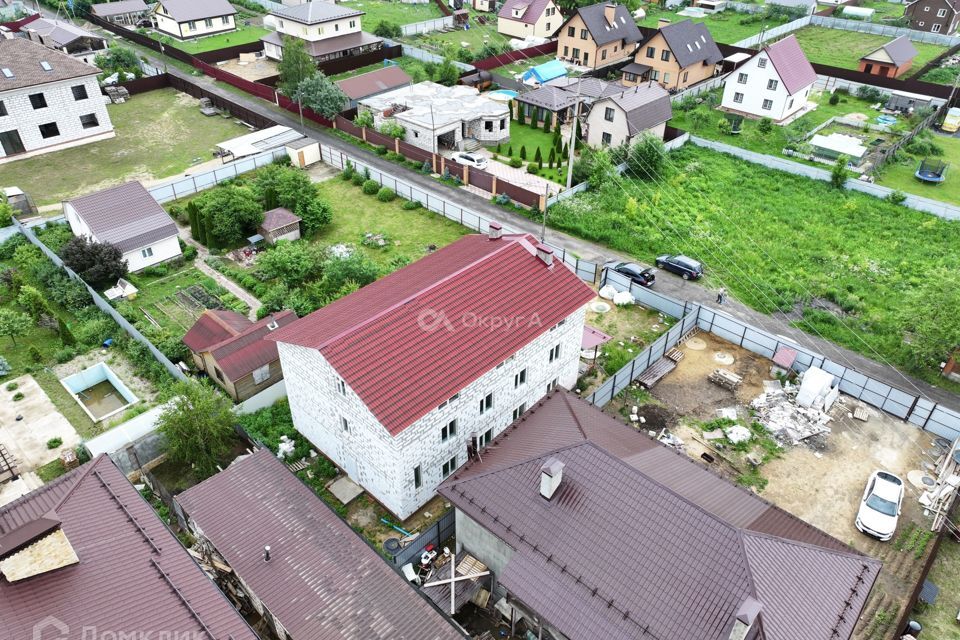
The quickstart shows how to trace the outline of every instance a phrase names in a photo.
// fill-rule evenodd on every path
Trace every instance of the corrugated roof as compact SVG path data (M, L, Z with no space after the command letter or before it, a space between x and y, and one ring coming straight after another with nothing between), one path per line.
M531 235L510 235L494 241L483 235L468 235L428 256L322 308L271 335L269 339L318 350L393 436L589 302L596 294L557 258L549 267L536 254L536 241ZM492 318L504 320L500 324L489 323Z
M287 326L297 319L295 312L288 310L284 310L252 323L244 317L232 311L214 310L206 310L183 338L183 341L193 353L204 353L209 352L228 379L238 380L258 368L279 359L277 344L264 338L273 330L267 326L274 322L279 327Z
M104 41L103 37L83 29L67 21L41 17L24 26L20 31L34 32L43 39L43 44L49 46L64 47L79 39L86 38Z
M22 37L7 39L0 38L0 69L8 69L13 76L8 78L6 73L0 73L0 92L40 85L76 78L97 75L100 70L66 54L49 48L41 44ZM48 72L41 66L41 62L48 62L52 69Z
M324 503L265 448L235 462L225 470L175 497L236 573L259 598L293 638L315 640L465 640L463 636L437 610ZM263 561L263 546L270 545L271 561Z
M236 9L226 0L160 0L157 6L162 6L171 17L177 22L185 22L236 14Z
M390 65L380 69L338 81L337 84L349 99L357 100L388 90L403 86L409 85L412 81L411 77L401 68L395 65Z
M522 23L534 24L540 19L550 0L505 0L498 14L498 18L518 21ZM513 10L516 8L522 8L523 12L519 18L513 16Z
M795 36L790 34L789 36L773 44L767 46L763 50L772 63L788 93L792 95L817 81L817 74L803 52Z
M176 225L166 212L139 182L130 182L67 201L84 221L99 242L113 244L124 252L135 250L165 239L178 236Z
M257 636L205 574L108 457L102 456L0 509L0 537L53 512L61 522L61 529L78 557L79 563L13 583L0 579L0 616L3 638L24 639L33 637L34 627L53 616L71 628L71 638L79 636L81 629L95 628L113 633L161 632L180 637L206 637L257 640Z
M545 84L535 89L520 94L516 99L519 102L545 108L551 111L558 111L573 106L576 102L576 95L561 88Z
M264 212L264 221L258 226L267 231L275 230L301 221L301 217L296 216L291 210L281 207Z
M908 36L903 35L887 43L881 47L862 57L869 60L875 54L880 51L885 52L895 66L900 66L913 60L918 54L917 50Z
M571 640L589 639L686 638L728 640L737 611L750 597L760 601L762 626L766 637L788 640L827 640L850 637L881 564L845 548L837 550L758 533L731 523L697 503L698 493L687 495L648 474L670 466L683 469L674 482L686 486L696 464L670 452L642 469L605 446L586 440L566 446L556 442L546 451L522 461L504 462L504 450L542 438L522 440L520 434L534 421L547 427L558 417L555 407L546 419L531 418L501 434L497 450L485 450L483 462L441 485L439 493L514 550L499 580L515 596ZM539 491L541 467L551 457L564 463L561 483L551 501L543 499ZM632 433L634 439L646 439L648 454L665 448L640 434ZM539 408L564 400L565 394L556 394ZM724 499L734 499L747 493L737 488ZM616 439L628 441L623 424ZM714 476L712 484L733 486ZM568 423L565 432L568 438L575 432ZM746 518L750 509L734 509ZM568 407L582 401L570 398Z
M130 13L146 12L149 9L143 0L118 0L113 2L99 3L91 5L91 12L101 17L108 17Z
M672 116L672 107L669 94L662 86L655 82L648 82L613 96L598 101L593 108L597 107L607 100L611 101L625 112L630 136L653 128L668 121Z
M567 76L554 79L546 83L550 86L561 88L569 92L575 96L579 91L580 97L593 98L606 97L620 93L627 89L627 86L618 81L606 81L598 78L581 76L577 77L571 77Z
M681 68L685 68L697 63L708 64L715 64L721 61L723 57L707 27L702 23L694 23L690 18L682 21L661 27L659 31L662 35Z
M636 43L642 39L642 35L633 17L625 6L606 2L601 2L593 5L578 8L577 13L581 18L597 46L601 46L621 39L627 44ZM605 9L609 6L614 7L614 16L613 23L607 20Z
M182 340L187 347L192 351L199 353L207 350L213 346L240 333L252 325L251 321L244 316L236 312L228 310L216 310L208 309L203 312L191 328L187 331Z
M308 25L351 17L365 15L364 11L325 1L318 0L292 6L278 6L270 10L270 14Z

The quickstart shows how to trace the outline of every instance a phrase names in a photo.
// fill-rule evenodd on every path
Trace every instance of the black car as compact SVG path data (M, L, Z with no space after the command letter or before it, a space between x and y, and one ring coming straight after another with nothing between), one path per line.
M656 266L660 268L674 273L681 276L684 280L699 279L703 274L703 267L701 263L688 257L681 255L662 255L657 258L655 262Z
M646 268L634 263L611 263L605 266L609 269L630 278L632 282L645 287L652 287L656 278L654 269L650 268Z

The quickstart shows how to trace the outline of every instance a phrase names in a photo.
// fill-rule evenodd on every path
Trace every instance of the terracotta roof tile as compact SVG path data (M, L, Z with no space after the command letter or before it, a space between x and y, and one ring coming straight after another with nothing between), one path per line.
M0 92L99 74L100 70L66 54L49 48L40 43L31 41L25 38L16 37L9 39L0 38L0 69L10 69L12 78L0 73ZM46 71L41 67L41 62L48 62L53 69Z

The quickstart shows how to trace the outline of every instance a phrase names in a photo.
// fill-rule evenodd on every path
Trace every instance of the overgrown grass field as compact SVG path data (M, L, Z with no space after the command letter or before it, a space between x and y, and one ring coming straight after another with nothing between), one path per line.
M908 329L926 318L936 318L954 275L960 267L960 225L861 194L836 190L824 183L767 169L725 155L689 145L670 154L664 177L652 183L628 179L573 198L550 208L550 223L558 228L601 243L649 262L660 253L685 253L705 262L709 286L725 286L739 300L763 312L803 311L800 327L879 360L874 351L895 364L910 368L931 381L940 379L934 367L918 365L905 341L911 339ZM826 301L838 306L838 314L812 308L808 303Z
M951 136L935 135L929 138L944 151L942 156L930 158L934 160L941 160L949 164L944 182L938 185L919 181L915 176L915 172L922 158L921 156L911 155L901 152L896 160L887 163L881 170L879 184L908 193L960 205L960 139Z
M741 23L750 17L745 14L740 14L730 10L715 14L710 14L703 18L692 18L693 22L705 24L716 42L730 44L734 43L759 33L766 23L762 21L749 21L745 24ZM647 15L637 23L641 26L657 28L659 18L668 18L672 23L680 22L689 18L679 15L673 11L663 10L653 5L644 6ZM778 24L772 24L767 21L766 26L770 28Z
M398 1L384 0L348 0L343 3L343 8L361 10L367 13L362 18L365 31L371 32L382 21L401 25L423 21L444 16L438 6L432 1L422 4L405 4Z
M794 33L808 59L813 62L848 69L857 69L860 58L890 41L891 37L815 26L807 26ZM917 70L943 53L947 48L937 45L914 42L918 54L913 62L912 69Z

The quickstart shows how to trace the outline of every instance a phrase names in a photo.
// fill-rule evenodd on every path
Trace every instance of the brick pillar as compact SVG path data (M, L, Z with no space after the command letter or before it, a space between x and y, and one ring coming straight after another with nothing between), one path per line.
M492 191L492 195L496 196L497 194L497 177L495 174L492 179L492 185L491 189Z
M440 168L439 172L442 176L445 172L445 158L444 156L440 156Z
M465 165L463 165L463 183L465 184L469 184L469 170L470 170L469 166Z
M437 154L433 153L432 155L431 153L431 165L433 173L437 173Z
M361 130L361 134L362 140L366 142L366 127L362 127Z
M399 145L400 141L399 138L395 138L394 141L394 149L395 153L399 154L400 153L400 149Z
M558 116L557 112L552 112L551 121L552 128L555 129L557 128L559 119Z
M544 195L540 195L538 201L538 207L541 212L545 210L546 206L546 196Z

